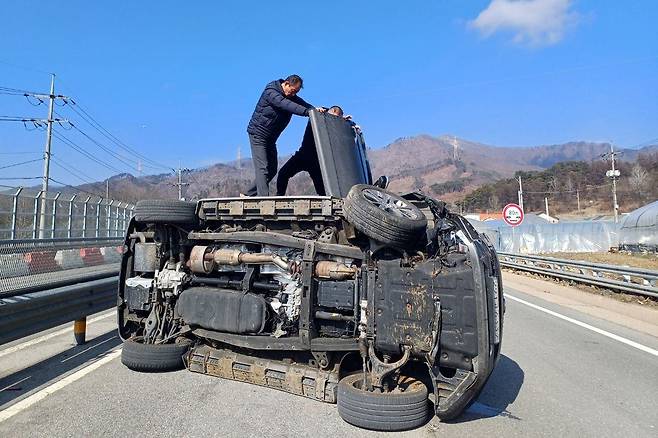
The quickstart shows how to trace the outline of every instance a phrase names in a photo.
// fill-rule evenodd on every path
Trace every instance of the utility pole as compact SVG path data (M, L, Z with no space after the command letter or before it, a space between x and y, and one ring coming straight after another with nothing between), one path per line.
M54 104L55 96L54 91L55 75L52 73L49 99L46 140L44 155L44 164L42 186L42 190L40 206L39 237L41 239L45 238L46 224L46 209L47 195L49 180L49 171L51 155L52 131Z
M187 168L181 168L179 164L179 168L175 170L175 171L177 175L177 182L170 185L177 186L178 190L178 198L179 200L183 200L183 188L184 186L188 186L191 184L184 182L183 183L182 174L184 172L188 172L191 170Z
M577 205L577 211L579 212L581 211L580 202L579 189L576 189Z
M106 199L110 200L109 191L109 179L110 178L106 179Z
M519 188L518 193L518 202L521 209L524 212L523 190L522 187L522 179L520 175L518 177Z
M605 158L609 157L611 162L611 170L606 172L606 176L612 179L612 190L613 202L614 220L616 224L618 221L618 214L619 206L617 200L617 196L616 179L620 176L620 172L615 167L615 157L621 153L615 152L612 142L610 144L611 153L604 154L603 157Z
M549 212L549 208L548 199L549 198L545 197L545 209L546 215L550 217Z
M456 136L453 135L453 142L452 140L453 146L453 161L455 161L455 162L459 160L459 146L457 141Z

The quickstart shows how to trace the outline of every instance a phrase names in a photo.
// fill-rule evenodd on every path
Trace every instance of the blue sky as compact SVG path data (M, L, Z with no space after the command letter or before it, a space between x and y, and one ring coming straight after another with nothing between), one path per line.
M315 105L341 104L363 128L370 147L382 147L399 137L420 134L449 134L494 145L523 146L582 140L613 141L623 147L635 146L658 137L658 1L523 0L359 2L337 0L326 2L173 2L4 1L0 59L0 87L47 91L50 71L57 74L56 92L73 97L100 123L128 145L162 164L195 167L234 159L241 145L243 157L250 154L245 128L265 83L294 72L306 79L301 96ZM22 124L0 122L0 166L39 158L46 135L40 131L27 132ZM114 173L55 139L52 151L58 160L93 179L103 179ZM118 169L136 173L132 158L118 148L129 164L114 159L78 132L58 130L98 159ZM32 106L22 97L0 94L0 115L46 117L46 105ZM281 155L296 150L306 121L296 117L278 143ZM116 147L65 106L56 110L106 147ZM40 176L41 162L0 170L0 177ZM73 185L83 182L60 167L53 167L52 177ZM17 185L22 181L1 180L0 184ZM146 174L158 169L144 168Z

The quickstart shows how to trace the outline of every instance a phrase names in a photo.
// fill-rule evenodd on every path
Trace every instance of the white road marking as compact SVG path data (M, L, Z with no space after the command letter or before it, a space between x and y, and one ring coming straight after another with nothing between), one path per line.
M37 403L57 391L80 379L103 365L118 357L121 353L121 347L119 349L112 351L100 359L83 368L48 386L0 412L0 423L1 423Z
M110 338L93 345L61 361L61 363L63 363L76 357L86 352L103 344L111 341L118 338L118 336L114 336Z
M57 331L31 340L8 348L4 350L0 351L0 357L2 357L15 352L39 343L67 333L72 332L72 328L68 327ZM100 315L87 321L87 325L93 323L109 317L116 314L116 310L112 310L112 311L106 314Z
M523 304L535 309L584 328L612 339L630 346L655 356L658 356L658 350L649 347L599 328L553 311L505 293L505 297Z
M18 384L23 382L31 378L31 376L28 376L24 378L9 385L1 389L0 388L0 392L2 392L17 385Z

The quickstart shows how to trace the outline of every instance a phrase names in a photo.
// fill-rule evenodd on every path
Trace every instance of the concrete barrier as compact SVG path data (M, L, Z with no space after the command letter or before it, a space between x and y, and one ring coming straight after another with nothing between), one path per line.
M93 266L100 265L104 263L104 258L101 253L100 248L93 247L91 248L80 248L79 252L85 266Z
M27 264L29 268L30 274L37 274L61 270L60 267L55 259L56 255L54 251L36 251L27 253L24 256L24 260Z
M69 249L65 250L59 250L55 256L55 260L61 269L69 269L80 268L85 266L81 253L80 249Z
M116 247L115 245L111 247L101 247L100 252L103 257L105 263L119 263L121 260L122 246Z
M0 255L0 278L9 278L22 276L26 276L30 274L29 266L26 262L23 254L7 254L3 255Z

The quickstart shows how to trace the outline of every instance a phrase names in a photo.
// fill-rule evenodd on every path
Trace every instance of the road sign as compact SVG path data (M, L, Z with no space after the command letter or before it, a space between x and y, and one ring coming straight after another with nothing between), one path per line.
M503 209L502 214L504 220L508 225L513 226L517 226L521 224L524 218L524 214L522 208L517 204L511 203L506 205Z
M606 176L611 178L614 177L619 177L620 175L620 171L618 170L609 170L606 172Z

